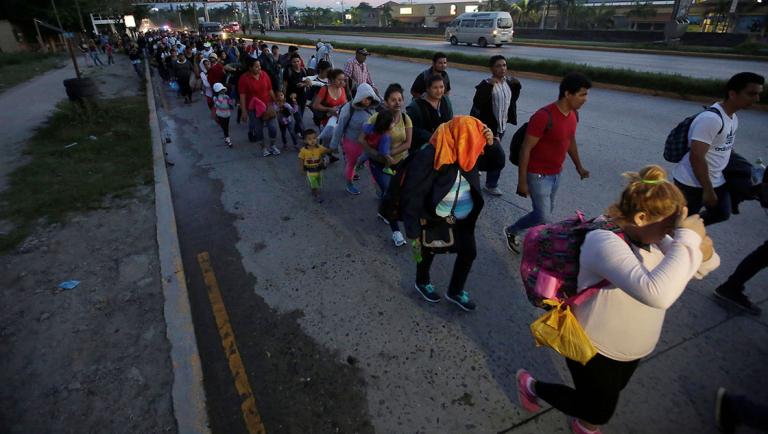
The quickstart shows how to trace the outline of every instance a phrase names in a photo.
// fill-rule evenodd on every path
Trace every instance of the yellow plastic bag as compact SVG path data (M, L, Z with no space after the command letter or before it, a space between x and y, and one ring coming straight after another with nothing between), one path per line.
M533 322L530 327L537 346L548 346L564 356L585 365L597 352L568 305L558 300L546 299L543 303L553 308Z

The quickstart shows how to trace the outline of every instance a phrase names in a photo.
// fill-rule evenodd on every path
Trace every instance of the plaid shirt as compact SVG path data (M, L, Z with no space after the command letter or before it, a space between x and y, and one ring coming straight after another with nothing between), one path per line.
M344 73L350 80L350 87L354 88L360 84L366 83L372 86L377 94L379 92L373 83L371 76L367 67L366 63L359 63L354 56L346 62L344 69Z

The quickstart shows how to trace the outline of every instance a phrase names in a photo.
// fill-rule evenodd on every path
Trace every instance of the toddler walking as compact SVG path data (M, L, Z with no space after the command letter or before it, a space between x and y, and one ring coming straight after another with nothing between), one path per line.
M323 200L320 194L320 190L322 183L322 172L325 168L323 155L330 153L330 149L318 144L318 139L317 132L313 129L308 129L304 131L304 138L305 146L301 148L298 155L301 169L306 175L315 202L322 204Z
M286 130L291 137L295 151L299 149L297 135L295 129L293 128L294 116L297 110L290 104L286 102L285 95L283 91L275 91L275 98L274 109L277 114L278 123L283 143L283 150L287 149Z
M232 108L234 105L234 101L227 93L227 88L222 84L217 82L213 86L213 90L215 94L214 103L214 112L216 120L222 129L225 137L224 141L227 147L231 148L232 146L231 140L229 134L229 124Z
M385 167L382 172L391 176L396 173L390 166L395 162L390 155L391 147L391 132L393 125L394 118L392 112L388 110L377 114L374 124L367 123L363 125L363 133L364 139L369 146L377 150L386 160ZM358 167L362 166L369 158L367 154L363 153L358 159L357 164Z

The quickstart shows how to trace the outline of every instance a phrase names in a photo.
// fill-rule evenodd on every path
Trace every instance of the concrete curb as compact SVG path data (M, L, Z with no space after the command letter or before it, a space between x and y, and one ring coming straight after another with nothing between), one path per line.
M683 95L673 92L657 91L649 89L620 85L597 82L593 82L594 88L600 88L644 95L655 96L681 100L698 102L702 104L712 104L717 98L695 95ZM560 82L563 77L539 73L519 71L512 71L514 76L518 78L526 78L556 82ZM376 54L380 57L397 60L429 64L432 62L427 59L385 54ZM450 62L451 68L482 72L488 72L488 68L477 65L471 65L454 62ZM749 110L768 111L768 104L755 104ZM262 41L277 44L287 44L287 42L281 41L273 41L266 38ZM334 51L349 53L354 53L353 50L334 48ZM314 46L294 43L295 46L306 48L315 48ZM260 40L257 38L245 37L246 40ZM376 45L367 45L375 50Z
M165 164L165 154L158 116L156 111L154 90L147 61L145 64L145 75L153 155L157 236L158 250L164 299L164 316L166 323L166 334L171 346L171 360L173 367L173 379L172 394L173 406L178 432L184 434L210 434L201 364L195 337L187 286L181 256L171 192Z

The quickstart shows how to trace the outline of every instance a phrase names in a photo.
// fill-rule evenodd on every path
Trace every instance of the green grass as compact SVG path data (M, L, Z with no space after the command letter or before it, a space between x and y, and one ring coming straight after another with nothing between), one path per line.
M508 57L509 70L515 71L539 73L555 76L561 76L573 71L578 71L588 76L595 82L632 87L676 94L682 97L705 97L720 98L725 87L725 80L694 78L676 74L655 73L595 66L554 60L533 60L515 57ZM368 50L376 54L393 55L431 60L434 51L391 46L367 45ZM487 68L488 56L482 55L451 52L450 57L451 63L482 66ZM311 39L283 37L271 35L267 39L283 42L314 45L315 40ZM359 44L331 41L335 48L355 50ZM762 101L768 100L768 89L762 93Z
M0 252L10 250L23 241L37 222L49 223L63 221L68 213L99 208L106 197L128 196L135 185L150 183L153 179L151 142L148 124L148 110L145 96L98 100L85 107L65 101L59 104L55 112L27 143L25 151L31 161L10 174L8 188L0 194L0 219L12 222L15 228L11 233L0 237ZM75 146L65 147L76 142Z
M0 93L10 88L35 76L43 73L55 68L67 58L63 55L57 54L29 53L20 53L16 54L4 53L0 53Z

